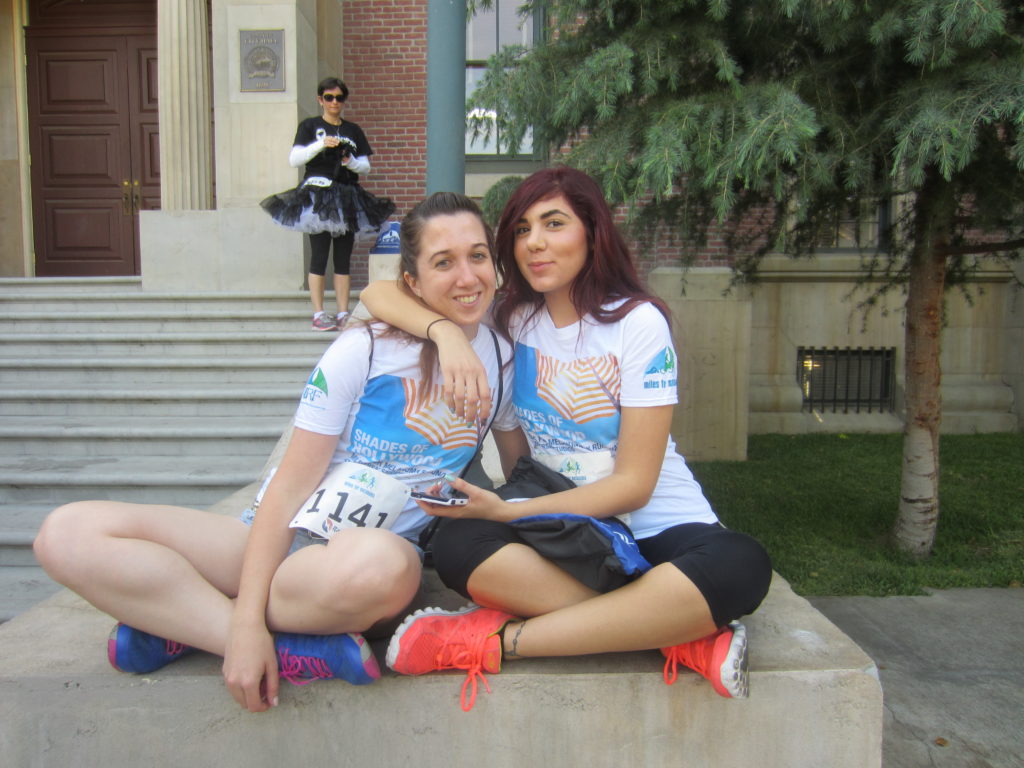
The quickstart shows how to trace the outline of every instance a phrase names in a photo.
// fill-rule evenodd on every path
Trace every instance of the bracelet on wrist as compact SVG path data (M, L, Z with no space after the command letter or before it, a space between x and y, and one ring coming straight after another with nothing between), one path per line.
M455 322L448 318L439 318L430 322L427 327L425 335L427 340L432 340L430 336L430 331L433 326L437 323L446 321L451 322Z

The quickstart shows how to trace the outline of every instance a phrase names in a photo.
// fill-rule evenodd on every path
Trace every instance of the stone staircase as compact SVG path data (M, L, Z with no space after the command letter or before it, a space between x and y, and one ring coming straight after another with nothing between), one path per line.
M213 293L166 294L142 292L138 278L107 279L0 279L0 622L5 621L57 589L34 562L30 544L45 514L60 503L85 499L110 499L207 507L255 479L293 413L301 385L316 360L335 335L309 331L308 297L300 291L258 295Z

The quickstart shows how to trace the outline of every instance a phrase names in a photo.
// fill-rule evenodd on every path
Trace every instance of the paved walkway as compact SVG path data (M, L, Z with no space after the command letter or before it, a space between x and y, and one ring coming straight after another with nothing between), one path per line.
M1024 768L1024 589L1012 589L961 589L938 591L924 597L820 597L809 600L868 653L878 666L885 704L883 768Z

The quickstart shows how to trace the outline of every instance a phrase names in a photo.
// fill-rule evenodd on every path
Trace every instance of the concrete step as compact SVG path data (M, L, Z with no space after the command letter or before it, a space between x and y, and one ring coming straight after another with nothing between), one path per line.
M11 358L41 357L124 356L140 354L148 356L158 355L191 357L200 356L231 357L251 356L257 358L266 355L304 355L315 356L322 353L337 334L312 331L307 328L288 332L226 333L183 332L167 333L123 333L43 334L38 333L0 334L0 357Z
M308 372L336 335L310 331L308 294L300 290L261 294L197 293L145 293L137 279L0 279L0 620L7 619L56 588L35 564L30 545L45 515L62 502L93 498L206 507L256 477L293 414Z
M38 529L31 531L0 529L0 567L38 568L32 549L32 544Z
M0 603L0 624L5 622L26 611L62 590L60 585L52 581L39 566L1 566L0 571L0 593L6 597Z
M118 296L142 290L141 277L135 276L123 276L121 277L92 277L88 278L68 277L0 277L0 301L9 297L19 297L27 295L63 295L99 292L104 293L112 293Z
M67 287L48 290L45 286L9 288L0 280L0 312L39 316L52 315L63 317L81 312L87 313L104 312L115 314L123 312L166 312L175 314L187 311L196 314L243 311L252 312L286 311L297 314L306 314L311 310L308 292L298 290L266 293L182 292L151 292L81 288L77 290ZM334 306L334 294L329 290L325 296L325 306ZM350 296L350 305L355 306L358 294L354 292Z
M27 415L107 418L114 415L143 416L289 416L295 411L301 391L293 384L255 387L239 385L233 387L201 388L171 388L158 389L146 387L71 392L59 389L0 389L0 416Z
M282 432L288 425L288 418L251 416L246 418L180 416L175 418L158 418L125 416L102 420L80 417L31 416L22 418L8 416L0 425L0 456L50 455L73 456L135 455L167 456L268 455Z
M53 509L53 505L46 503L36 504L27 502L18 505L3 507L0 522L0 533L22 538L26 535L34 536L45 517Z
M175 312L169 310L125 311L112 315L108 312L62 309L60 313L13 311L0 312L0 334L25 333L38 333L73 334L98 332L141 333L191 332L198 330L206 332L243 333L248 334L286 329L309 330L310 314L305 307L292 309L242 309L197 311L193 308Z
M203 456L199 461L193 457L133 456L89 456L85 457L47 456L3 457L0 461L0 504L6 507L56 505L71 501L100 498L143 503L159 503L204 508L224 497L233 490L254 482L266 462L266 455Z
M394 766L412 763L430 768L627 765L876 768L881 764L883 702L876 664L843 633L777 577L761 609L745 620L750 644L750 699L736 702L719 697L701 676L684 669L672 687L662 681L663 657L656 651L506 662L499 674L488 675L490 694L481 682L472 712L462 712L458 704L463 672L404 677L386 670L375 684L357 688L333 680L300 686L282 685L279 708L258 717L242 711L225 690L219 658L198 652L146 676L121 674L109 667L105 647L114 620L65 590L0 627L0 675L5 691L0 700L0 736L6 763L15 766L219 765L225 763L268 767L285 764ZM428 571L422 604L456 607L463 599L445 590ZM372 646L382 667L384 647L379 641ZM344 738L324 737L337 731L344 724Z
M120 385L137 384L158 385L173 381L186 382L190 385L258 383L262 385L290 383L300 389L322 352L318 349L314 354L254 356L228 361L209 356L186 357L150 356L145 355L43 359L36 357L0 358L0 387L20 383L23 387L37 381L51 386L65 380L80 388L101 385Z

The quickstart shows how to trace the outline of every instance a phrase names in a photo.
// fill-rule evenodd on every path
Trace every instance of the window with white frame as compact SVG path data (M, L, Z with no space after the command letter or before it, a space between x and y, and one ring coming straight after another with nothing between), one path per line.
M538 27L532 14L521 18L518 13L522 0L494 0L491 8L485 9L478 7L475 14L467 19L466 40L466 69L465 90L467 99L483 78L488 58L507 45L533 46ZM496 129L492 129L487 139L480 135L474 139L472 129L467 127L465 146L467 160L510 159L508 155L501 153ZM516 157L520 159L533 159L532 140L528 132ZM497 116L480 111L470 114L466 117L487 117L493 121Z

